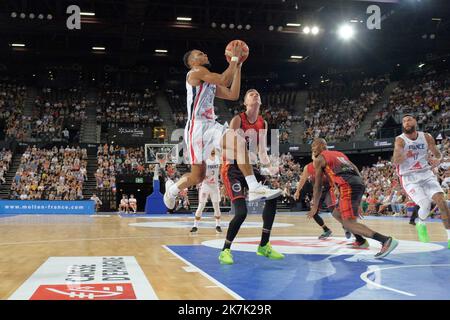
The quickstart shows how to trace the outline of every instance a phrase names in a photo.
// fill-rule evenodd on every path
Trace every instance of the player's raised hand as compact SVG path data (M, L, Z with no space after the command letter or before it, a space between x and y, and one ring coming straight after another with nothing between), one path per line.
M232 52L233 56L240 58L242 54L242 43L239 41L235 41L233 44Z

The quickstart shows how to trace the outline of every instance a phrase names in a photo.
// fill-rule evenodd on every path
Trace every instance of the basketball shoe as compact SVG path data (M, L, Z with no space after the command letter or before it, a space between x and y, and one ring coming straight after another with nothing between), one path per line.
M381 250L375 256L376 259L382 258L386 256L395 249L398 245L398 241L395 239L391 237L389 237L387 241L384 243L383 244Z
M249 189L248 195L249 193L248 201L263 200L270 200L278 197L282 195L282 190L278 189L271 189L266 186L261 184L259 182L257 187L253 189Z
M418 237L420 241L425 243L430 242L429 236L428 234L426 225L422 223L418 223L417 222L416 227L418 233Z
M168 179L165 184L165 193L163 198L164 202L164 203L169 210L173 210L175 208L176 202L176 197L174 197L170 194L169 190L170 188L174 183L174 181L170 179Z
M284 259L284 255L274 250L271 245L269 241L265 246L258 246L257 253L257 255L262 256L264 256L270 259L277 260Z
M226 249L222 251L221 252L219 256L219 260L221 264L229 264L229 265L234 263L232 255L230 249Z

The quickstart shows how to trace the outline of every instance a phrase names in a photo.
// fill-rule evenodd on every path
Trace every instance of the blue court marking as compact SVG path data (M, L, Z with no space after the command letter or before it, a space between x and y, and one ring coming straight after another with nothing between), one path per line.
M201 270L243 298L250 300L320 300L348 299L353 300L383 299L404 300L416 299L425 300L450 300L450 249L445 249L430 252L393 254L382 260L377 260L369 256L301 254L286 254L284 260L270 260L251 252L233 251L234 265L221 265L218 261L219 249L199 245L189 246L167 246L181 257ZM448 243L440 243L446 248Z

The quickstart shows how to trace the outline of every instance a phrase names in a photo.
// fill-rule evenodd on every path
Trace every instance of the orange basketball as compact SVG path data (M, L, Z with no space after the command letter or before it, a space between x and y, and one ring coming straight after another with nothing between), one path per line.
M230 62L233 55L232 52L232 47L235 42L240 42L243 44L243 48L241 56L239 60L239 63L242 63L248 58L249 54L249 48L247 44L244 41L240 40L232 40L226 47L225 52L225 56L228 62Z

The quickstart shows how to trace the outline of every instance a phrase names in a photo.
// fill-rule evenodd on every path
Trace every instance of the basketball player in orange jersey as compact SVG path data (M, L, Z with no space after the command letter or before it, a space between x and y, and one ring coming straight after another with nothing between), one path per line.
M313 194L313 206L308 214L311 218L318 212L318 206L322 193L323 174L325 174L330 181L338 187L339 191L339 208L333 212L334 217L342 223L345 229L355 234L374 239L380 242L382 246L381 250L375 256L375 258L382 258L386 256L397 247L398 241L394 238L377 233L366 226L357 222L359 216L358 212L362 197L366 189L359 171L355 165L350 161L346 155L340 152L327 150L327 142L321 138L317 138L312 144L312 153L315 158L313 162L315 171L315 180Z
M266 165L266 171L270 174L274 174L278 172L278 167L272 166L266 148L268 124L259 113L261 103L261 99L258 91L254 89L249 89L244 96L244 103L246 110L233 118L230 124L230 128L223 137L223 163L221 173L222 178L228 194L234 206L235 214L229 225L223 249L218 257L221 264L234 264L231 252L231 245L247 215L247 207L245 199L245 190L249 188L248 181L237 162L242 161L239 156L239 153L246 155L244 161L250 165L258 158L262 165ZM270 259L283 259L284 255L275 251L271 246L269 240L276 212L277 198L281 195L281 191L277 196L270 199L266 199L264 209L262 214L263 222L263 226L260 244L257 250L257 255L264 256ZM266 179L260 174L258 169L254 166L253 170L259 182ZM256 145L257 149L248 150L248 153L243 152L247 147L247 143L250 147ZM253 154L255 150L258 154Z
M324 175L323 188L322 195L320 199L320 203L318 204L318 212L324 202L332 212L336 204L336 197L334 193L334 187ZM296 192L293 198L298 201L300 198L300 193L308 179L314 184L315 173L314 169L313 162L311 162L305 166L302 174L297 186ZM323 229L323 233L319 237L319 239L326 239L331 236L332 232L325 224L322 218L320 217L319 212L313 216L314 221Z
M175 209L176 197L180 190L200 183L204 180L206 171L205 162L213 148L219 149L224 127L217 123L214 111L214 98L218 97L227 100L237 100L240 94L241 74L241 66L238 62L242 52L242 42L234 42L231 59L228 68L221 74L214 73L209 71L210 63L206 54L199 50L192 50L186 53L183 59L185 64L190 70L187 75L186 79L188 119L185 129L184 139L187 146L188 156L191 167L191 172L182 176L176 184L171 180L166 181L166 191L164 195L164 202L169 210ZM252 169L251 165L239 161L239 169L243 172L249 186L249 194L252 199L271 198L276 197L282 190L272 190L258 183Z

